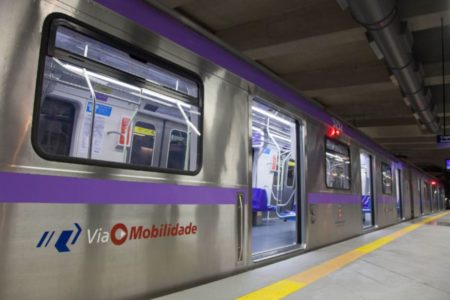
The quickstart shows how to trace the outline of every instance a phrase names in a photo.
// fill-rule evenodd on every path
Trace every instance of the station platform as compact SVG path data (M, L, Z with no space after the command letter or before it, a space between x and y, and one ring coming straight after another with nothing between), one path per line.
M158 300L205 299L212 300L227 299L251 300L298 299L319 300L340 299L344 300L361 299L367 300L376 299L421 299L434 299L439 300L450 299L450 212L442 212L395 225L381 230L371 232L355 238L310 252L276 263L203 285L158 298Z

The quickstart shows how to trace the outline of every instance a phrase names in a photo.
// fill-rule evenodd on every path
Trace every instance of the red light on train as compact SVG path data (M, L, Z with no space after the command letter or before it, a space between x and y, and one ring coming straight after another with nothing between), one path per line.
M435 186L437 183L437 181L433 180L430 182L432 186Z
M331 138L340 137L341 135L341 130L334 127L331 127L328 131L327 135L329 135L327 136Z

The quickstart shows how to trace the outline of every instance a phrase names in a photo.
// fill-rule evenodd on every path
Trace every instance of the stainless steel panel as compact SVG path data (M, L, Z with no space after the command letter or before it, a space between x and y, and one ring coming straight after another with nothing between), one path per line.
M236 234L235 221L235 209L233 205L214 206L176 205L161 206L103 205L8 204L1 204L0 209L0 235L2 239L0 246L0 299L101 299L150 298L152 294L179 287L183 284L194 284L204 279L233 271L237 257L233 241ZM113 225L120 222L127 225L176 224L195 224L198 228L197 235L170 237L145 240L127 240L122 246L116 246L110 242L89 244L87 230L102 228L103 232L109 231ZM58 253L53 245L56 237L61 231L73 228L73 222L79 223L83 230L76 245L69 245L71 253ZM55 230L56 234L48 247L36 247L41 235L48 230Z
M412 214L412 201L411 188L411 184L410 169L405 167L402 171L403 180L402 181L403 195L402 193L403 211L403 215L405 219L410 219L413 217Z

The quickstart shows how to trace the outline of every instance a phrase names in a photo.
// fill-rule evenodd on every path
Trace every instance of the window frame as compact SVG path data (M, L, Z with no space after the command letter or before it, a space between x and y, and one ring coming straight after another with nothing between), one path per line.
M325 186L329 189L333 190L346 191L351 191L353 182L352 178L352 174L351 165L352 165L351 160L351 150L350 145L338 140L329 138L330 137L325 136L324 141L324 153L323 158L324 156L324 163L325 173L324 171ZM347 188L339 188L331 186L328 185L327 180L327 162L326 155L327 151L338 154L342 155L342 154L333 150L331 150L327 149L326 141L329 140L338 144L342 145L348 149L349 162L349 187Z
M393 195L393 186L394 182L393 177L392 166L389 164L383 161L381 163L381 180L382 194L389 195ZM390 186L391 192L387 194L385 186L383 183L383 166L387 166L389 168L391 177L391 188Z
M203 156L204 88L202 79L199 75L176 64L136 46L120 38L107 33L97 28L61 13L53 13L46 17L43 24L36 83L31 138L31 142L34 150L41 158L51 161L115 168L129 170L135 170L196 176L203 168ZM147 87L160 93L197 101L190 104L198 107L200 114L198 129L202 135L198 137L196 169L192 171L171 169L160 167L133 165L128 163L108 161L70 156L60 156L47 153L41 149L38 139L40 112L41 103L46 99L42 95L45 67L46 56L53 57L59 57L68 62L74 62L78 65L82 65L91 70L99 71L103 74L116 78L120 75L126 74L128 82L139 87ZM56 48L55 40L57 26L63 26L125 52L134 58L141 59L167 71L195 82L198 89L198 97L194 98L179 92L148 82L144 82L138 77L102 64L87 58L78 59L77 55Z

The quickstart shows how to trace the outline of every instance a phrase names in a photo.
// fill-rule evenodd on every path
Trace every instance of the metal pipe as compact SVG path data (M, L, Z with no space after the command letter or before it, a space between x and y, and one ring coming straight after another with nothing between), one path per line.
M89 88L89 89L93 103L92 101L92 105L91 121L90 128L89 141L88 150L88 159L92 159L92 154L93 142L95 126L96 105L96 97L95 92L90 81L90 79L86 70L87 69L83 69L85 79ZM89 106L89 101L88 104Z
M374 42L379 51L383 54L383 58L390 71L396 78L402 93L407 99L411 106L413 113L417 114L421 123L432 133L437 133L440 129L439 120L433 110L434 107L430 92L425 88L424 76L420 64L416 62L412 54L412 47L413 43L412 36L408 30L405 22L402 22L397 13L395 0L347 0L347 3L355 20L367 29L367 35L370 42Z

